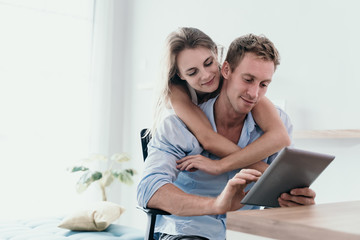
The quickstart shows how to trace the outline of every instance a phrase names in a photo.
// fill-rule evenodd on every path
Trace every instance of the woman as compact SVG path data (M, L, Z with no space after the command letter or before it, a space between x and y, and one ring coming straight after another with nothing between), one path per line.
M189 171L199 169L210 174L216 175L236 169L245 167L257 169L262 172L266 169L267 165L260 161L290 144L290 139L276 109L270 101L266 98L260 101L255 107L252 112L254 118L264 133L260 138L243 149L239 148L237 144L227 139L214 131L210 123L205 115L197 105L217 95L222 83L218 58L218 47L209 36L198 29L194 28L187 28L183 27L172 33L168 36L164 68L164 75L162 85L162 90L157 105L155 117L155 127L164 108L171 106L179 118L186 124L188 128L196 137L204 149L222 158L217 161L212 160L200 155L188 156L178 161L178 169Z

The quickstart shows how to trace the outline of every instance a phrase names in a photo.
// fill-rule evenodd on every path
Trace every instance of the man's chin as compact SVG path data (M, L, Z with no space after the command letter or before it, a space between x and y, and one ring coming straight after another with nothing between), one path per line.
M243 114L246 115L250 112L252 111L253 107L243 107L243 106L237 109L239 110L237 111L239 114Z
M255 104L244 104L242 108L244 112L248 113L252 111L255 106Z

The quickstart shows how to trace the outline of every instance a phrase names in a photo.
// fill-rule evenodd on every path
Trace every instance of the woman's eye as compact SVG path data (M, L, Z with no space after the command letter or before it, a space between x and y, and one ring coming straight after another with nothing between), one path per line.
M212 61L205 63L205 66L209 66L212 65L213 61Z
M188 76L194 76L197 72L198 71L195 71L188 73Z

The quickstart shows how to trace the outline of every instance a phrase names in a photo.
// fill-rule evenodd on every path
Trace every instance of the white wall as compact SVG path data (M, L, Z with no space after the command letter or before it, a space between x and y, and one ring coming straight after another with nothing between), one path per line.
M353 113L354 108L351 103L360 101L355 91L360 88L360 81L356 81L357 57L360 53L360 49L355 46L360 39L360 32L357 26L360 18L356 16L359 5L356 1L287 1L283 0L271 1L233 1L229 0L221 2L212 0L208 1L168 1L155 0L151 1L135 1L134 10L134 54L136 61L134 68L134 82L147 83L156 80L158 54L162 49L165 37L172 31L180 26L192 26L200 28L217 42L227 47L234 38L246 33L266 34L276 45L282 57L282 61L267 96L273 99L281 99L286 100L287 109L298 129L316 129L355 128L359 127L360 115ZM338 112L335 120L333 110Z
M131 80L133 84L132 95L133 107L131 127L131 141L139 144L138 133L140 129L151 125L153 90L151 86L157 81L160 55L166 37L170 32L181 26L191 26L199 28L209 35L218 43L227 47L234 38L247 33L264 34L272 40L280 51L281 63L275 75L267 95L270 99L284 101L286 109L295 126L295 130L310 129L333 129L360 128L360 114L356 105L360 102L360 97L357 93L360 89L360 80L357 72L359 61L360 50L357 46L360 39L359 23L360 17L357 12L360 6L357 0L333 1L316 1L306 0L290 1L282 0L268 1L264 0L250 1L226 0L222 1L208 0L185 0L181 1L165 0L135 0L132 4L132 49L132 75ZM340 139L336 140L295 140L295 144L300 148L335 154L337 159L320 177L313 186L318 194L318 203L327 202L360 199L360 192L353 187L360 179L357 173L359 165L357 158L360 152L360 139ZM136 154L140 154L136 158L137 164L141 165L140 145L136 145L131 149Z

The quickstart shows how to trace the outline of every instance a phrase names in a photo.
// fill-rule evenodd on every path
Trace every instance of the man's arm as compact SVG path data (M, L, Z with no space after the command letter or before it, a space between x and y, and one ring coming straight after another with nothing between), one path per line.
M152 196L148 203L148 207L152 208L161 209L171 213L171 214L181 216L197 216L210 214L211 215L217 214L216 210L212 207L211 207L214 203L214 199L185 193L180 189L173 184L172 183L168 183L159 188Z
M142 179L138 185L137 192L137 196L138 204L143 207L147 207L150 200L161 188L170 185L174 186L173 184L177 179L179 172L176 168L176 160L180 159L188 154L197 153L195 154L201 153L202 149L195 137L188 131L183 123L176 116L170 116L161 123L157 129L148 145L148 156L145 162L145 166Z
M228 211L232 211L237 210L243 206L240 202L245 195L244 189L248 183L255 181L261 176L261 172L251 169L243 169L230 180L228 182L222 193L216 198L204 197L185 193L174 185L169 183L164 185L158 189L148 202L148 207L160 209L164 210L178 216L192 216L209 215L224 214Z

